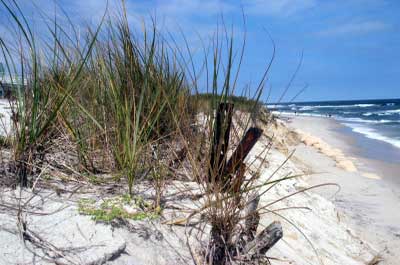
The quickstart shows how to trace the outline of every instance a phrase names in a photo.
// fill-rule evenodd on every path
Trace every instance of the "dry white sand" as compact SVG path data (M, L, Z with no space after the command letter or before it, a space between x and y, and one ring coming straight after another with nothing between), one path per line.
M0 136L8 135L10 132L10 125L11 127L10 120L10 112L8 100L0 99Z
M303 143L296 146L294 158L298 166L312 173L307 180L310 184L333 182L340 185L341 191L337 194L328 189L315 190L322 196L332 199L335 205L345 214L344 218L356 232L376 246L385 259L381 264L397 265L400 255L400 188L381 175L376 172L381 172L377 167L375 172L369 172L372 168L368 165L368 161L354 154L354 139L350 136L339 132L340 124L331 119L323 118L285 116L287 126L293 130L299 132ZM400 165L390 165L395 170L400 170ZM378 161L373 165L379 165Z

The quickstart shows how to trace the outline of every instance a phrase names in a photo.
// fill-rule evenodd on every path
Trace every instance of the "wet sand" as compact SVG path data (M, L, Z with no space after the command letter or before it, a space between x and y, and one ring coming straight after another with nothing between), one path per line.
M301 135L302 143L294 147L296 151L293 160L310 173L306 181L313 185L326 182L334 182L341 186L338 194L333 188L315 190L319 194L333 201L344 214L343 216L355 231L372 244L379 250L385 260L381 264L397 265L400 257L400 163L396 163L397 152L384 143L369 139L351 132L339 123L332 119L325 118L285 116L286 124Z

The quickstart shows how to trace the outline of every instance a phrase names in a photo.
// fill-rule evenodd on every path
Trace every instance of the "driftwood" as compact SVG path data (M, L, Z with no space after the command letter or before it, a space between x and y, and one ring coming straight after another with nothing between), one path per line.
M234 193L240 192L240 189L244 181L245 177L246 167L245 163L240 163L239 167L235 174L233 179L231 179L230 175L227 176L224 183L223 191L231 191Z
M237 171L249 153L263 133L263 130L255 127L251 127L246 133L229 160L225 168L225 174L231 174Z
M249 196L249 200L246 206L245 213L245 227L244 231L242 235L241 242L244 245L241 249L241 255L245 256L247 260L253 260L258 257L262 257L270 248L282 238L283 234L282 228L280 222L273 222L266 228L257 235L256 234L260 219L260 216L257 210L260 198L256 191Z
M249 260L251 260L264 255L271 248L282 238L283 234L282 226L279 221L275 221L271 223L271 224L255 237L255 239L246 244L242 252L247 256Z
M249 201L246 206L245 213L245 234L247 238L247 242L248 241L254 240L257 230L259 224L260 216L257 210L260 198L257 192L253 192L249 197Z
M226 162L227 158L227 152L229 144L230 134L234 104L230 103L221 103L218 108L214 125L213 140L210 157L210 164L208 180L210 183L214 179L216 183L220 183L223 187L223 191L231 191L238 192L244 179L245 167L244 161L249 153L263 133L263 130L253 127L248 130L233 153L228 162Z
M244 174L246 169L244 161L247 156L258 140L261 136L263 131L258 128L253 127L248 130L243 138L233 153L226 165L223 172L224 179L224 183L223 190L228 191L239 192L241 186L244 180Z

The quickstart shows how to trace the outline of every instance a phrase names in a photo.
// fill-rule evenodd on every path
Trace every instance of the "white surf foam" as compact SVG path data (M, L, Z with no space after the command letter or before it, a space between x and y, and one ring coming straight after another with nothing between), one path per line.
M374 115L383 116L387 116L395 114L400 114L400 109L396 109L394 110L378 111L364 113L361 115L366 116L370 116L376 114Z
M400 123L400 120L389 120L385 119L377 120L370 120L359 118L348 118L339 116L335 116L336 119L340 121L349 122L363 123L374 124L391 123Z
M345 123L343 124L353 129L351 130L353 131L362 134L368 138L382 141L390 144L398 148L400 148L400 139L396 139L385 136L379 133L379 132L372 128L358 124L352 123Z
M279 116L279 115L283 115L298 116L316 117L326 117L326 115L317 114L313 113L298 113L297 111L296 115L294 112L275 111L272 111L272 113Z
M301 110L311 110L316 109L333 108L331 109L340 108L363 108L377 106L377 104L362 104L344 105L301 105L291 104L287 107L297 108Z
M274 104L270 104L272 105L267 104L267 106L266 104L267 108L273 108L273 109L277 108L281 108L288 107L286 105Z
M400 109L395 109L397 110L389 110L384 112L387 113L392 113L390 114L395 113L400 113Z
M367 107L378 106L375 104L356 104L351 106L363 107Z

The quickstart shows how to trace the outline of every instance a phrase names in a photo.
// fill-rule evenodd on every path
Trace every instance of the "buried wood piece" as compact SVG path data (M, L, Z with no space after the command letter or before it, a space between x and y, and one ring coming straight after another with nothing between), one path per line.
M242 232L241 232L238 240L239 254L243 253L245 245L254 240L256 234L260 219L260 215L257 210L260 199L258 192L255 191L250 194L244 210L244 224Z
M227 174L231 174L237 171L237 170L240 166L240 163L244 161L248 154L261 136L263 132L263 130L255 127L253 127L248 130L243 138L240 142L236 149L229 160L225 168L225 173Z
M213 224L210 233L210 246L212 246L209 250L209 252L206 259L208 264L212 264L215 265L220 264L224 264L228 254L227 249L228 235L224 226L224 224Z
M245 234L247 238L247 241L251 241L254 240L257 230L259 224L260 216L257 210L260 199L258 192L254 191L256 192L251 193L249 197L249 200L246 206L245 211Z
M220 103L216 114L216 118L214 126L213 141L211 149L210 163L209 174L209 180L211 183L214 177L216 182L220 181L226 162L226 155L229 143L229 137L231 128L234 103Z
M233 153L226 165L223 172L225 177L224 182L224 190L227 191L234 187L236 192L239 191L240 187L244 180L245 167L244 161L247 156L258 140L261 136L264 130L254 127L253 127L248 130L243 138ZM236 172L236 179L232 181L233 176Z
M230 181L229 175L228 177L226 177L223 189L225 191L229 190L235 193L239 192L243 182L244 182L245 174L247 168L246 167L245 163L241 163L237 171L236 172L235 177Z
M243 254L247 256L251 260L264 255L271 248L282 238L283 234L282 226L279 221L274 221L250 242L246 244L243 250Z

